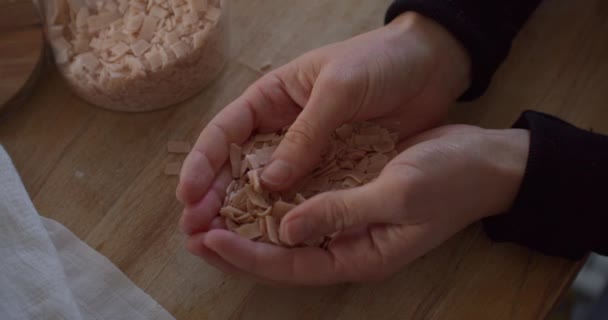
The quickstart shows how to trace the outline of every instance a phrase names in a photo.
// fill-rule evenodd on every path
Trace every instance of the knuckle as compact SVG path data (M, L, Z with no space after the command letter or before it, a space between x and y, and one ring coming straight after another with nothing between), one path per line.
M347 118L352 120L360 111L369 95L370 76L365 66L361 65L333 65L328 67L320 77L320 83L335 101L338 105L347 102L350 106Z
M382 180L377 180L377 183L382 183L381 187L385 194L392 194L391 201L386 203L385 212L387 214L386 218L392 223L399 224L407 222L408 217L415 208L415 204L420 203L420 190L425 190L425 181L424 174L408 165L398 164L389 164L390 168L386 167L386 172L383 172ZM392 189L392 192L387 191Z
M331 90L345 90L351 87L356 82L356 78L353 72L346 67L338 65L332 65L327 67L321 75L320 79L324 86L331 88Z
M196 190L195 182L191 179L189 177L185 176L185 177L181 178L176 189L176 197L179 201L183 203L191 201Z
M328 224L332 226L338 231L344 230L353 225L353 219L351 219L351 214L348 203L341 197L332 197L326 196L324 203L325 203L325 215Z
M273 97L277 96L272 91L277 88L276 85L276 78L270 75L266 75L264 78L260 79L254 83L247 89L247 93L242 96L246 98L242 101L246 107L250 110L254 118L253 123L257 125L257 123L260 119L255 118L256 114L256 107L262 105L269 106L274 109L276 109L276 112L280 112L280 110L275 102Z
M289 142L296 145L301 146L308 148L315 145L315 126L309 121L305 119L300 119L294 123L285 135L284 139Z

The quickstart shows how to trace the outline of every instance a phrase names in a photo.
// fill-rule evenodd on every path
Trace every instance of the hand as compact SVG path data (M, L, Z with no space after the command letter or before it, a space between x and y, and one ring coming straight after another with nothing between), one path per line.
M292 245L340 231L338 237L331 242L327 251L317 248L303 248L287 249L263 243L254 243L224 229L218 218L211 225L211 230L192 236L188 241L188 249L224 271L248 276L267 283L313 285L382 279L394 273L408 263L431 250L471 223L487 216L507 211L515 199L525 170L529 145L529 132L521 129L499 130L487 130L470 126L446 126L423 133L403 143L404 152L391 161L376 180L358 188L321 194L306 201L294 209L283 219L279 229L281 240Z
M202 132L191 153L184 162L177 191L177 198L186 205L181 226L187 234L204 231L219 208L218 191L227 185L226 179L220 177L221 168L227 163L230 143L242 144L254 131L263 132L276 131L287 125L293 124L261 177L265 186L272 190L284 190L309 172L319 160L321 151L333 131L342 124L355 120L384 119L384 125L396 125L402 138L438 125L443 121L449 106L468 87L470 62L467 53L449 33L436 23L415 13L405 13L388 25L345 41L327 46L308 53L262 77L214 118Z

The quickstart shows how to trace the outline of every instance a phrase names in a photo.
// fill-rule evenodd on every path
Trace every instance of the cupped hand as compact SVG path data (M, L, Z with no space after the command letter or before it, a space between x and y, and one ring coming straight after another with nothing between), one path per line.
M449 33L436 23L415 13L405 13L388 25L353 38L312 51L263 76L216 116L202 132L192 151L184 162L176 197L185 205L181 226L184 231L191 234L207 230L221 203L221 192L231 179L221 170L227 163L230 143L241 144L255 132L273 132L287 125L292 125L262 175L262 181L269 190L282 190L288 188L315 166L331 133L342 124L358 120L378 119L381 123L398 130L401 137L407 137L440 124L447 112L449 106L468 87L470 62L467 53Z
M382 279L394 273L408 263L431 250L460 230L475 221L487 216L508 211L516 196L525 170L529 144L529 132L521 129L488 130L470 126L446 126L425 132L406 141L401 147L406 149L388 164L377 179L366 185L353 189L323 193L306 201L288 213L281 223L279 231L282 242L294 245L325 235L339 233L326 250L318 248L285 248L263 243L252 242L224 229L221 221L217 217L210 225L209 230L192 236L188 241L188 250L228 273L244 275L266 283L298 285L314 285Z

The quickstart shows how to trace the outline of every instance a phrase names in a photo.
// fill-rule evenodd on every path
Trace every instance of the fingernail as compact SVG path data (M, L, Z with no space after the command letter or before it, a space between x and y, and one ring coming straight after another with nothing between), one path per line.
M300 219L294 220L287 222L286 229L285 227L286 233L286 239L283 239L290 245L296 245L308 240L308 239L312 233L312 227L309 222L305 219Z
M292 173L292 169L290 165L286 162L282 160L275 160L270 163L263 171L261 177L264 183L272 186L276 186L283 185L291 177Z

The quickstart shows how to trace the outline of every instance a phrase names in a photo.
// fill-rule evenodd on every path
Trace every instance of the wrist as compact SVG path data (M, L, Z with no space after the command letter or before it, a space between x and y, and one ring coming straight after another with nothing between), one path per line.
M495 180L493 193L495 201L492 210L486 212L482 218L493 215L505 213L510 210L518 194L525 175L529 150L530 138L529 130L519 129L507 129L505 130L485 130L488 141L491 145L490 149L485 151L485 160L490 172L492 172Z
M433 64L433 75L429 80L428 87L437 88L435 90L449 95L450 99L454 100L460 97L469 87L471 83L471 61L469 53L458 39L448 30L439 23L416 12L410 11L401 14L393 20L387 27L393 30L397 35L401 43L405 43L404 39L413 37L415 43L424 45L428 52L429 57ZM439 92L433 92L432 94L436 94Z

